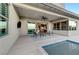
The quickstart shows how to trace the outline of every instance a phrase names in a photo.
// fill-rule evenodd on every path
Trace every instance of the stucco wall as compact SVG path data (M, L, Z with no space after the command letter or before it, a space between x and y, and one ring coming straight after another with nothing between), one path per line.
M77 22L77 26L76 30L69 31L69 36L79 36L79 20L74 19L70 18L69 20L76 21Z
M19 29L17 29L17 23L19 19L15 10L12 4L9 4L9 16L8 29L8 34L6 36L0 37L0 54L6 54L8 51L12 46L17 39L18 39L19 35Z

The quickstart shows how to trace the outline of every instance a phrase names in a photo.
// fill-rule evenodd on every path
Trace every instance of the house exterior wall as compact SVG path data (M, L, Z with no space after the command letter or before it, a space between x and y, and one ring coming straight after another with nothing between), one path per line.
M53 24L47 21L36 20L32 19L24 18L25 19L20 19L22 24L20 32L20 36L27 35L28 33L28 25L27 27L28 24L26 23L30 22L39 23L43 23L47 24L47 29L48 31L52 31L52 26L51 25Z
M59 34L68 36L72 37L70 36L78 36L79 34L79 20L71 18L68 18L68 20L76 21L77 22L77 26L76 30L71 30L67 31L63 30L54 30L52 31L56 34ZM64 21L66 20L62 20L58 21L55 21L52 23Z
M79 20L70 18L69 20L76 21L77 22L77 26L76 30L69 31L69 36L78 36L79 34Z
M9 16L8 29L8 34L6 36L0 37L0 54L2 55L3 54L7 54L7 53L17 39L18 39L19 35L19 29L17 29L17 23L19 20L19 18L12 4L9 4Z
M54 33L55 34L63 35L68 36L68 31L60 30L53 30L53 23L58 22L56 21L55 21L52 23L47 21L46 22L38 20L29 19L25 18L26 19L21 19L22 25L20 33L21 36L26 35L27 35L28 31L28 29L27 24L29 20L29 22L33 22L37 23L38 22L43 23L47 23L47 27L48 31L49 33L49 31ZM59 20L62 21L66 21L64 20Z

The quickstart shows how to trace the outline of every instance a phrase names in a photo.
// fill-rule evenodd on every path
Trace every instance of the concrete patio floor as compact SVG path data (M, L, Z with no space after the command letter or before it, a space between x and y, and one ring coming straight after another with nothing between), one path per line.
M47 54L42 47L43 46L54 43L66 40L71 39L73 38L65 36L64 36L53 34L53 35L42 37L36 37L38 38L27 36L21 36L15 43L10 50L9 49L8 55L47 55ZM75 38L74 36L74 39L79 38L79 37L77 37Z

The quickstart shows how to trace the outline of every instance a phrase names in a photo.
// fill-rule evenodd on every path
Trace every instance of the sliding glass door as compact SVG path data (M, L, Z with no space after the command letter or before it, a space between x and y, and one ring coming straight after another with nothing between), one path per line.
M34 34L34 33L36 29L36 24L31 22L28 22L28 34Z
M4 3L0 3L0 36L3 36L7 34L8 32L8 4Z

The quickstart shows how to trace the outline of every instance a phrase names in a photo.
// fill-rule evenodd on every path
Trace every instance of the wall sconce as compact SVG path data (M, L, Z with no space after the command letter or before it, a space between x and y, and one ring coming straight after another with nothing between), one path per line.
M17 28L21 28L21 21L18 21L17 26Z

